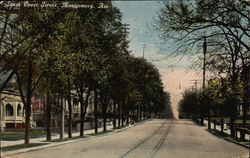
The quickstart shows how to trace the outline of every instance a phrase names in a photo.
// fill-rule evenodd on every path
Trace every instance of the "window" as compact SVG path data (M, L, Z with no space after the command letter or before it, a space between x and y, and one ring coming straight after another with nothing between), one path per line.
M13 116L14 112L13 106L11 104L7 104L6 107L6 116Z
M25 107L23 107L23 117L25 114Z
M78 100L75 98L73 98L73 108L74 110L78 110Z
M21 116L22 115L21 106L22 105L18 104L17 111L17 116Z

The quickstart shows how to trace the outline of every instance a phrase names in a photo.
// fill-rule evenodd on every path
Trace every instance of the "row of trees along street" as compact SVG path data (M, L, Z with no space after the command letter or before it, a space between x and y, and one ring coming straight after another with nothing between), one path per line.
M84 136L84 120L88 106L88 102L90 93L94 93L94 108L95 132L97 132L97 118L103 118L103 130L106 131L106 121L108 116L114 120L113 124L115 129L130 123L128 119L140 120L143 118L150 118L153 114L158 115L166 104L170 104L168 93L163 91L163 87L158 70L152 64L141 58L136 58L132 56L128 50L128 41L121 21L122 15L118 9L113 6L110 1L101 2L108 6L108 8L97 8L101 4L97 1L92 1L88 2L73 2L76 4L86 4L95 6L92 9L84 8L73 9L56 7L51 8L29 7L10 7L1 3L0 25L1 29L0 46L0 74L6 76L6 80L0 84L0 93L4 90L8 84L11 78L15 78L16 82L15 86L18 90L25 108L25 144L29 144L30 122L33 94L37 92L45 95L46 101L46 130L47 140L51 140L51 116L54 109L58 109L63 119L63 106L59 98L67 98L69 112L67 121L68 130L68 137L72 138L72 95L77 95L80 105L80 136ZM113 106L113 110L111 114L106 113L108 106ZM98 115L98 108L100 103L102 112ZM112 99L113 105L109 104Z
M179 104L180 112L190 117L196 118L200 118L202 125L205 116L208 120L208 128L210 128L211 116L216 116L222 118L226 117L230 119L229 124L230 125L231 137L235 137L235 121L239 120L242 122L237 124L243 129L249 128L249 121L250 89L250 37L250 2L245 0L234 0L230 1L218 0L195 0L193 1L179 0L168 2L163 2L164 7L160 11L158 18L156 20L156 28L160 31L162 39L167 42L175 42L175 51L172 52L173 55L191 56L200 57L198 61L193 61L198 68L203 67L205 74L206 70L212 76L202 90L190 90L185 92L182 99ZM244 138L244 135L247 130L241 130L241 138ZM243 114L240 116L238 107L242 107ZM203 47L203 55L199 55L199 53Z

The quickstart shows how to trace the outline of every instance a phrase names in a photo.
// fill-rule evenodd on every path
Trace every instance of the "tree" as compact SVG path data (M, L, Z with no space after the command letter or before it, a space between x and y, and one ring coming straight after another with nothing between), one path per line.
M14 76L15 75L15 71L13 70L9 70L9 68L12 62L11 62L15 56L13 53L15 48L21 44L27 39L30 38L27 36L23 38L22 38L18 41L13 41L13 35L12 35L14 31L20 31L20 29L18 25L13 24L13 15L15 15L15 8L6 6L5 7L4 2L0 7L0 13L1 11L0 20L0 33L1 31L0 40L0 74L1 76L0 81L1 79L0 88L0 93L4 90L9 82Z
M163 7L160 11L159 15L156 21L156 29L163 32L161 36L163 40L173 40L178 42L180 47L178 48L184 48L191 47L206 36L207 38L219 36L223 34L221 28L227 30L229 36L234 37L249 51L249 47L247 43L249 36L249 20L248 11L250 6L249 2L241 0L231 1L220 1L214 0L210 1L206 0L206 1L197 0L192 2L188 1L179 0L172 2L167 2L163 3ZM243 38L238 38L237 33L242 34Z
M23 103L25 107L25 144L29 143L30 120L31 112L31 99L44 71L39 70L41 64L39 60L41 56L40 52L43 50L43 46L45 45L47 41L46 39L49 33L47 32L42 32L45 30L38 30L40 31L35 30L31 27L33 23L31 21L35 17L31 15L35 15L37 10L31 9L19 8L19 12L12 22L13 22L13 25L19 25L20 32L13 31L12 36L14 43L17 43L21 39L28 37L25 41L16 47L13 56L8 56L13 58L16 63L7 68L10 70L14 70L15 72L19 90Z
M207 39L209 48L208 55L210 61L204 64L208 67L214 65L216 65L214 69L221 74L228 76L227 79L230 80L229 84L233 90L232 96L227 99L231 99L231 104L228 105L231 110L230 120L231 132L231 136L234 137L233 124L237 116L237 104L239 104L237 98L238 94L237 87L239 74L242 70L242 61L240 61L241 55L246 59L249 53L249 46L248 41L250 33L249 27L250 25L248 11L250 6L249 2L241 0L231 1L202 1L198 0L191 2L180 0L172 3L164 3L164 7L161 10L157 20L157 29L163 32L162 36L163 40L167 40L171 38L179 43L177 50L181 53L195 54L200 46L200 42L204 37Z
M168 92L164 92L163 100L162 102L164 103L162 109L162 111L160 113L160 117L162 118L166 118L170 119L174 118L172 109L170 99L170 94Z
M179 113L181 117L188 118L197 119L198 117L199 110L200 105L199 103L198 92L194 90L187 90L183 93L183 97L180 101L178 107Z

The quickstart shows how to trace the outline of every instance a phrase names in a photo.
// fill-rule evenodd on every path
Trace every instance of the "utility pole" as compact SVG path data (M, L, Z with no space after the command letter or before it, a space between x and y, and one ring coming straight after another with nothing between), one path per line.
M123 23L123 30L124 28L123 33L125 39L126 37L129 33L130 28L130 24L125 23L124 25Z
M205 88L205 82L206 68L206 60L207 46L206 36L204 37L203 50L203 56L204 54L203 63L203 91Z
M143 50L143 60L144 58L145 50L146 46L145 42L142 46Z
M206 59L207 49L207 45L206 36L204 36L203 51L204 58L203 59L203 92L205 89L205 83L206 75L205 77L206 73ZM210 105L208 105L208 129L211 129L211 122L210 109ZM201 118L202 120L201 124L203 124L203 118ZM204 99L206 98L203 98L203 102L204 104Z
M189 81L194 82L195 86L195 90L199 89L198 88L197 84L201 82L199 79L193 79L195 80L191 80Z

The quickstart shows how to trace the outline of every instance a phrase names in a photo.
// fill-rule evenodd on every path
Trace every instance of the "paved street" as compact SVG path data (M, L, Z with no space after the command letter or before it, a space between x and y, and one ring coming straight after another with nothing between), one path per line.
M46 157L53 158L130 158L233 158L248 157L248 150L242 147L218 138L205 131L204 129L187 120L154 120L113 134L105 136L58 146L25 153L18 155L10 156L14 158L42 158Z

